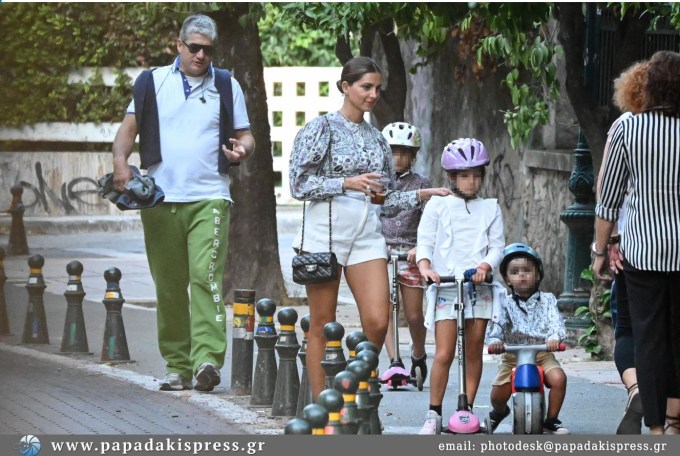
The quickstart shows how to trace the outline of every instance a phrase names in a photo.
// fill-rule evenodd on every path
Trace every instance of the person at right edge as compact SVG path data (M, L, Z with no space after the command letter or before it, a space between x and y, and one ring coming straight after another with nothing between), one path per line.
M176 46L179 55L169 66L143 71L134 84L134 97L113 142L114 186L121 191L132 176L127 162L139 132L141 165L165 192L165 201L159 205L141 211L147 257L157 296L157 318L159 350L166 363L166 377L160 381L160 390L185 390L212 391L221 381L220 370L224 363L226 348L226 318L223 300L222 283L227 252L231 200L229 166L252 156L255 147L241 87L228 71L213 67L211 63L217 41L217 27L214 20L204 15L191 15L184 20Z
M622 262L628 294L628 306L632 328L638 389L646 425L653 436L680 432L680 415L668 413L667 398L674 400L680 398L680 92L680 53L661 51L654 54L649 61L645 89L646 100L643 112L620 122L613 132L609 152L603 164L601 190L595 210L596 214L593 270L599 280L608 280L607 244L628 191L626 228L621 237L619 249L623 256Z

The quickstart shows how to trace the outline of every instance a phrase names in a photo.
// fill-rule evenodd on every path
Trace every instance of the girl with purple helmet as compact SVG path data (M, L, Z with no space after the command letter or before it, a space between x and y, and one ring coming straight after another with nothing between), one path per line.
M466 377L467 393L471 409L481 380L484 339L488 321L499 316L506 294L505 288L495 278L491 285L483 284L487 273L497 269L502 259L505 242L501 210L496 199L485 199L478 196L485 174L485 167L490 163L488 151L479 140L472 138L460 138L449 143L442 152L441 166L447 173L453 195L442 197L433 197L424 209L417 232L416 260L423 279L434 282L426 291L427 307L424 325L435 333L435 355L430 374L430 405L420 434L438 434L441 429L442 405L451 366L456 350L458 328L454 306L456 299L456 288L450 284L440 284L440 276L470 277L475 284L476 298L474 305L466 298L464 304L466 344Z

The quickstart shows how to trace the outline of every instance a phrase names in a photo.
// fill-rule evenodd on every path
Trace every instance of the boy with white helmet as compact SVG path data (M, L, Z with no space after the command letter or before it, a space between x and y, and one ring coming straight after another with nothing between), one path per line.
M424 326L423 309L423 282L415 261L415 249L418 225L421 217L423 204L400 212L391 217L381 213L382 230L390 252L407 253L407 262L399 265L398 281L403 302L403 307L412 341L411 352L412 365L410 375L415 378L419 369L424 382L427 375L427 369L425 347L426 330ZM418 199L422 201L424 190L432 187L429 179L412 171L411 167L421 146L421 137L417 128L405 122L395 122L386 126L382 133L392 150L393 163L397 178L397 189L401 191L417 191ZM384 341L390 359L394 359L395 348L393 339L389 337ZM388 335L393 332L393 321L389 320Z
M443 197L433 197L424 209L418 229L416 258L422 278L434 282L426 291L427 303L425 326L435 332L435 355L430 376L430 405L420 434L439 434L441 430L442 406L450 369L456 350L458 330L454 305L457 300L454 284L440 284L440 276L469 277L476 286L476 300L473 307L466 290L464 306L466 353L466 391L471 409L475 399L482 372L484 338L488 321L499 316L506 294L504 287L496 280L490 285L483 284L487 274L497 268L501 261L505 243L501 210L496 199L484 199L478 196L489 160L488 152L481 142L473 138L460 138L449 143L442 152L441 165L447 174L454 195Z

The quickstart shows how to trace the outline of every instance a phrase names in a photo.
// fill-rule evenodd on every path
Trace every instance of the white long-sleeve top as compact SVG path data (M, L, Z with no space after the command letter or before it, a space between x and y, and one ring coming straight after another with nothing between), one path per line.
M483 262L488 264L495 270L493 285L493 320L498 317L507 292L498 280L497 270L502 259L505 242L502 213L496 199L486 199L478 198L467 201L457 196L452 195L444 197L433 196L424 209L418 229L416 252L416 262L427 258L431 264L431 268L441 276L454 276L462 278L465 270L476 267ZM432 284L427 290L428 311L426 311L426 326L431 327L434 320L434 302L436 298L436 285Z
M477 198L466 203L462 198L451 195L445 197L433 196L425 207L418 227L416 261L423 259L430 260L432 269L440 275L445 276L454 275L461 278L464 271L477 266L484 261L495 270L499 266L502 259L505 243L502 213L496 199L487 199Z

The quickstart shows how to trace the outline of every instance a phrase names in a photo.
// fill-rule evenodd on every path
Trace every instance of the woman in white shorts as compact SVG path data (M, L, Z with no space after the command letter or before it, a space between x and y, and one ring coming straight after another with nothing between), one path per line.
M397 192L390 148L379 130L364 121L364 113L372 111L379 98L382 81L382 72L378 65L369 57L358 57L347 61L336 87L345 95L341 109L313 119L297 134L291 155L289 173L291 193L295 199L311 202L306 208L303 250L307 252L327 252L329 247L329 201L331 206L332 251L336 254L341 269L356 301L364 334L380 349L385 339L389 316L389 288L386 263L387 251L378 215L379 211L397 211L420 204L434 194L445 195L450 193L448 189L432 189L421 191L419 200L414 192ZM325 344L323 329L326 324L335 320L340 280L305 286L310 310L310 325L306 357L308 375L314 398L324 389L325 373L321 365ZM301 249L301 229L293 243L293 249Z

